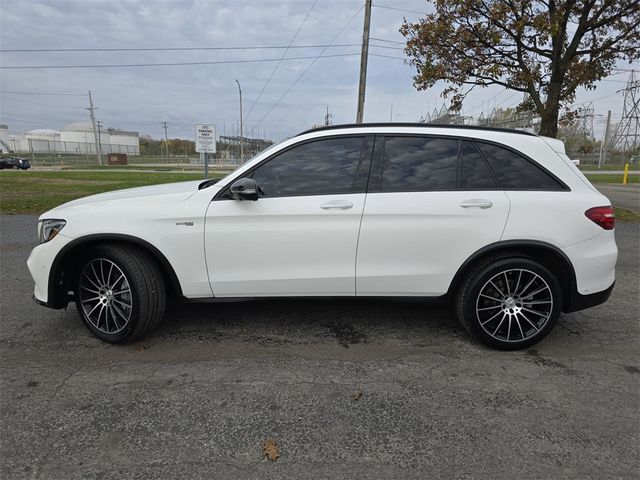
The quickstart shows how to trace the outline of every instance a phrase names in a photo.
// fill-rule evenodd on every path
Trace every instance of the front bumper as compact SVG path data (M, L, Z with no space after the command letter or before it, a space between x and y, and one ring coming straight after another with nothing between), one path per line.
M34 287L33 298L37 303L54 308L61 308L52 306L49 300L50 292L53 282L51 275L51 269L56 257L63 247L73 240L60 233L50 241L39 245L34 248L29 256L27 263L28 268L34 282Z

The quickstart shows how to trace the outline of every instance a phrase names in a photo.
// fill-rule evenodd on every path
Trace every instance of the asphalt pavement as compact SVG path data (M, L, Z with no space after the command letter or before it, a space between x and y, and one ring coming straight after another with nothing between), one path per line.
M618 224L616 234L620 252L616 287L608 304L564 316L547 340L523 352L498 352L479 345L458 326L449 309L412 301L341 300L268 301L174 306L158 330L145 340L126 346L112 346L95 339L81 323L73 306L59 312L37 306L31 301L32 283L24 262L35 241L35 216L0 216L0 478L7 479L363 478L592 479L640 477L639 224ZM274 463L262 458L262 443L269 438L276 440L280 456Z
M610 199L614 206L630 209L639 212L640 210L640 183L623 185L621 184L597 184L596 186L599 191Z

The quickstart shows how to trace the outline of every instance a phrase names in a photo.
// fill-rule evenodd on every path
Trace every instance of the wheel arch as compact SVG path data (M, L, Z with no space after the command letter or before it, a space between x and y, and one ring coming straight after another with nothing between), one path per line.
M156 247L147 241L135 236L123 234L92 234L73 240L62 248L52 263L48 283L48 304L54 308L64 308L71 299L68 292L74 288L71 282L77 273L77 264L74 260L80 258L89 249L97 245L107 243L130 244L144 249L157 263L163 275L169 292L178 296L182 295L182 289L175 271L163 253Z
M497 242L486 246L471 255L459 268L452 280L447 295L452 296L456 294L466 275L480 262L489 257L498 254L503 254L507 257L525 256L539 262L553 274L559 282L562 289L563 303L563 311L570 311L577 291L576 276L573 266L567 255L554 245L542 241L528 240L509 240Z

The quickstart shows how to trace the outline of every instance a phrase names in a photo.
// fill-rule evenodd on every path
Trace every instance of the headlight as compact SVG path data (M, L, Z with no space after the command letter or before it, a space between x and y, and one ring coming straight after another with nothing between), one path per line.
M61 219L47 219L39 221L38 226L38 231L39 243L44 243L49 241L53 239L60 231L66 225L66 221Z

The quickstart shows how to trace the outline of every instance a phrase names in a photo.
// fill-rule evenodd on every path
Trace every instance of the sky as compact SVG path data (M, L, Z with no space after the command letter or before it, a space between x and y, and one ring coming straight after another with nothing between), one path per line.
M137 131L160 139L164 134L161 121L167 121L169 138L193 138L195 123L213 123L219 135L239 134L239 107L238 80L243 91L244 134L278 141L323 122L327 107L334 123L351 123L355 121L363 21L363 0L317 0L259 0L0 0L0 49L180 48L187 47L262 47L244 50L121 51L93 52L0 52L0 66L97 65L242 61L247 63L104 68L28 69L0 69L0 123L7 124L12 135L36 128L60 129L69 123L89 120L87 91L91 91L97 118L107 127ZM404 18L413 21L430 8L424 0L388 0L373 3L370 44L364 122L386 121L413 122L446 102L440 96L443 84L419 93L412 85L413 68L403 61L402 37L398 31ZM602 131L607 110L612 109L614 123L622 111L623 97L617 91L624 87L628 73L619 72L598 84L596 91L578 91L576 103L593 101L596 115L594 125L596 136ZM521 96L500 87L477 88L466 98L462 114L478 116L482 112L517 105ZM293 41L293 45L305 48L290 48L274 73L284 48Z

